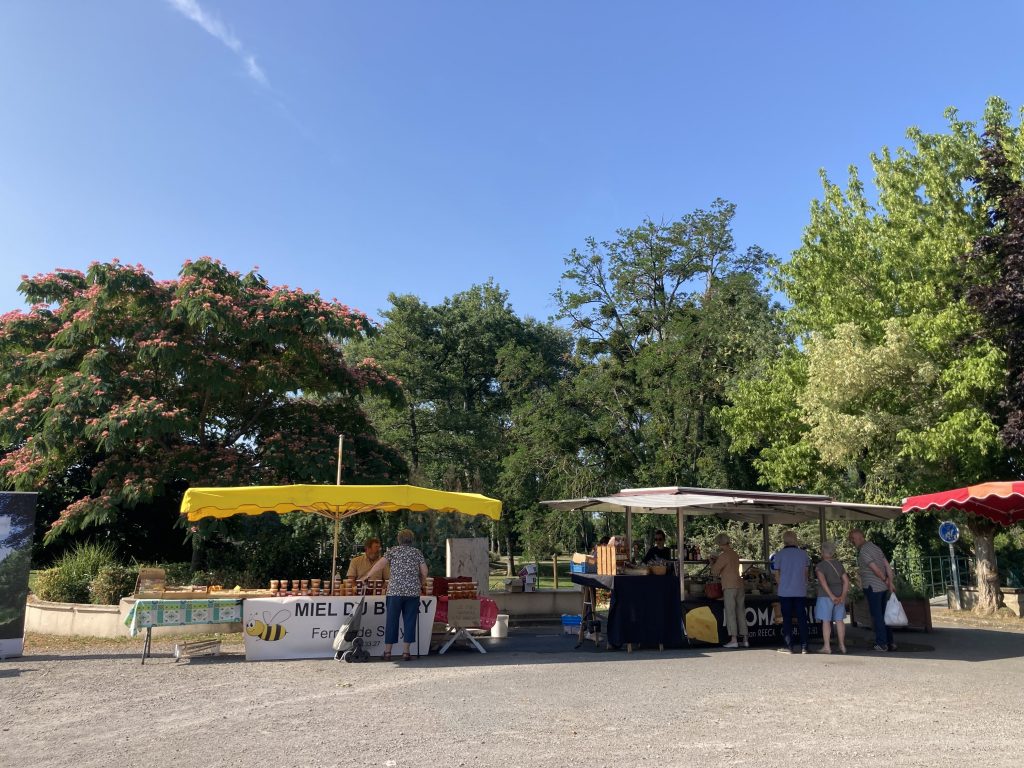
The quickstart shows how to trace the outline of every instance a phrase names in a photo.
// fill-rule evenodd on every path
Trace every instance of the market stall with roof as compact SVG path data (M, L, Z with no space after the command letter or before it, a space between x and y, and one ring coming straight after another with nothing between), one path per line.
M213 488L191 488L185 492L180 511L191 524L206 519L223 519L239 515L306 513L322 516L334 522L332 565L328 578L289 579L272 582L267 589L247 590L243 598L228 591L206 592L194 597L242 600L241 609L247 659L326 658L333 656L332 640L343 620L362 605L365 646L372 656L383 652L385 582L374 583L362 603L354 580L341 580L338 571L338 545L340 521L369 512L440 512L501 519L501 502L478 494L449 492L409 485L293 485ZM430 579L422 597L417 628L416 654L428 651L430 642L420 644L421 637L429 638L440 600L448 595L435 595ZM462 585L459 595L471 600L483 600L480 616L493 621L497 608L478 595L472 584ZM145 604L134 613L133 628L139 615L156 616L165 614L158 605ZM194 595L165 592L160 597L180 601Z
M601 585L612 589L615 614L609 613L609 641L621 640L628 645L632 642L671 644L675 638L675 622L672 616L665 620L655 614L665 606L670 610L674 600L681 603L699 596L687 594L686 565L704 565L686 561L686 521L688 517L707 516L759 525L762 530L762 563L766 571L769 558L769 525L795 525L803 522L818 521L821 540L825 540L826 522L836 520L854 523L889 520L900 515L899 507L837 501L829 496L682 487L669 487L624 489L611 495L546 501L542 503L551 508L564 511L615 512L625 514L625 552L632 552L633 516L637 514L657 514L674 516L676 537L675 573L672 577L621 573L573 574L573 581L580 584ZM774 623L761 605L754 615L765 624ZM620 594L632 596L627 605L615 598L615 583L621 587ZM660 593L645 606L634 605L656 593ZM649 632L651 625L664 626L664 631ZM612 638L612 631L620 633L617 638ZM676 584L668 585L669 577Z

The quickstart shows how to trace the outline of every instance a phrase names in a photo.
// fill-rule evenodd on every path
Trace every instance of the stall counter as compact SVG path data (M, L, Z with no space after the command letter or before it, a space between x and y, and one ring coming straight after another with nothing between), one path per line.
M634 643L646 646L680 646L683 642L679 579L673 574L658 576L633 576L629 575L609 576L590 574L570 574L573 583L612 591L608 615L607 638L609 645L631 647Z

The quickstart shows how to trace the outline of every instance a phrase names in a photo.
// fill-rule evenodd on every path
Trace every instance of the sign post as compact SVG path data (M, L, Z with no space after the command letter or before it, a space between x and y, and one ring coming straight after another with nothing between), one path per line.
M956 610L962 610L963 606L961 588L956 559L954 545L959 540L959 530L955 523L951 521L943 521L939 527L939 533L940 539L947 543L949 547L951 562L951 567L956 605Z

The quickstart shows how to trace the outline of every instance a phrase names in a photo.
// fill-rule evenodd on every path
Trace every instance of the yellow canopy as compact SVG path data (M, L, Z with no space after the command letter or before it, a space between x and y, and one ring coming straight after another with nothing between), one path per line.
M257 515L267 512L282 514L299 511L318 514L336 520L371 511L395 512L400 510L450 512L473 516L482 515L497 521L501 515L501 501L478 494L447 492L408 485L290 485L216 488L191 488L186 491L181 506L181 511L191 523L206 518L225 518L240 514Z

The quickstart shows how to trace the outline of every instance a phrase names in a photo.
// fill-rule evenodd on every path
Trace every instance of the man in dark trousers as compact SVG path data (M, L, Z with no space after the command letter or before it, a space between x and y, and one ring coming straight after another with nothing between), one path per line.
M793 643L793 630L792 621L795 615L798 621L800 643L799 653L808 654L808 623L806 605L808 574L810 559L806 552L799 548L796 533L788 529L783 536L784 547L772 557L772 568L775 574L783 621L782 631L784 646L778 650L783 653L798 653L797 647Z
M858 550L858 573L859 581L869 607L875 634L875 643L873 650L881 652L897 650L892 631L885 623L884 616L890 593L894 592L893 573L890 565L881 548L872 542L868 541L861 530L855 529L849 533L849 540Z

